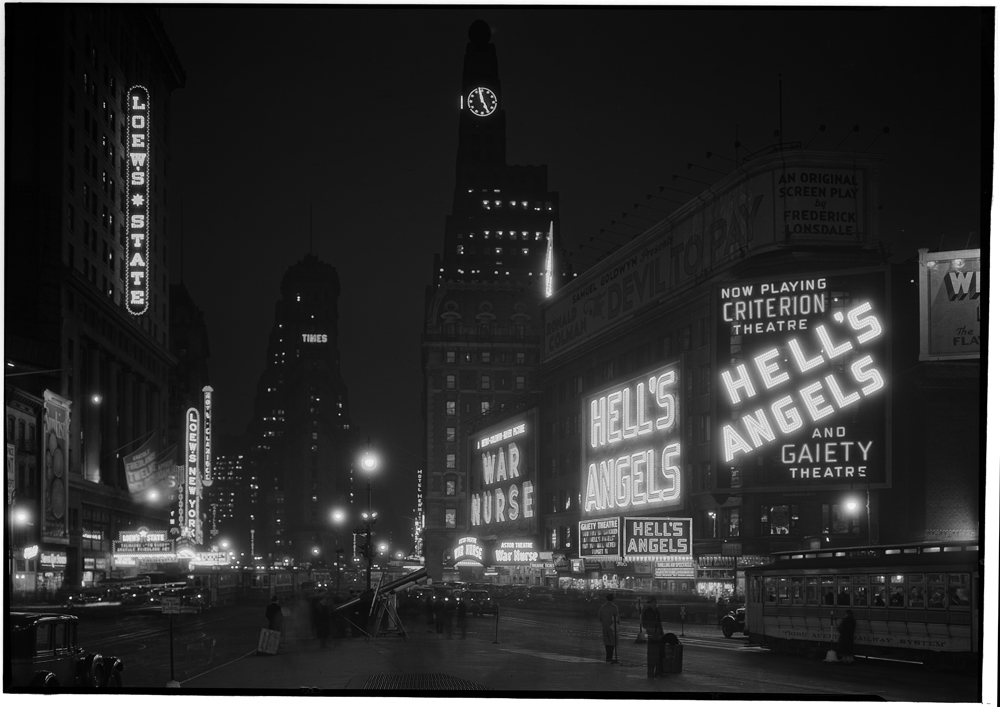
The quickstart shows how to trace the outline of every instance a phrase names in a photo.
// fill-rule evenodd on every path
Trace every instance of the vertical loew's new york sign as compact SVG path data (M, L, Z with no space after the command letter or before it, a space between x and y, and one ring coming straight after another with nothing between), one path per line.
M149 302L149 264L150 242L148 190L150 127L149 112L149 94L145 88L137 85L129 90L128 117L128 156L129 164L128 199L126 204L128 239L126 263L127 275L126 285L127 289L126 308L133 315L142 315L147 311Z

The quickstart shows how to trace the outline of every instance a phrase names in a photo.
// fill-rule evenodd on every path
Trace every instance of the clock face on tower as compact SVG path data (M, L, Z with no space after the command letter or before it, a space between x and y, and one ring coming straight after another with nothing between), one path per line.
M468 96L468 103L469 109L474 115L482 117L487 116L494 112L498 103L497 97L493 91L484 87L479 87L472 89Z

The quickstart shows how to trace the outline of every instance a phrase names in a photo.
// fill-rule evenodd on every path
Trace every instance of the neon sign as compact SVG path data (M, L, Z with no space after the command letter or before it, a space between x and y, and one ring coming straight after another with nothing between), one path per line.
M552 296L554 289L554 277L553 273L554 267L554 255L553 251L554 245L554 223L550 221L550 225L547 240L544 273L544 296L547 298Z
M456 563L460 561L467 561L471 560L483 564L486 553L486 548L478 538L473 536L461 537L453 552L453 559Z
M200 494L199 457L199 442L200 430L199 411L194 408L189 408L186 415L185 492L185 504L182 527L182 535L191 538L197 545L202 543L202 535L200 521Z
M539 562L540 554L536 548L533 540L507 540L496 543L493 551L493 565L513 565Z
M535 411L511 417L505 423L481 431L471 448L472 490L470 497L470 523L472 528L481 528L485 531L514 530L528 534L536 532L537 521L534 494L537 481L535 443Z
M148 184L150 131L149 126L149 94L145 88L137 85L129 90L128 117L128 142L130 173L126 211L128 218L127 279L128 293L126 307L132 315L142 315L147 311L149 300L149 227Z
M625 518L623 531L624 557L625 561L646 561L676 559L684 559L693 563L693 552L691 527L692 523L691 518L668 518L632 517Z
M210 487L213 483L212 470L212 405L213 389L210 385L203 387L203 412L204 416L203 425L203 486Z
M579 540L578 545L581 558L602 559L621 559L621 518L616 516L607 518L580 521L578 525Z
M303 343L328 343L328 334L316 334L304 333L301 335Z
M680 463L681 447L680 440L678 387L679 383L678 365L670 364L650 371L585 399L583 415L587 422L583 445L583 486L585 490L582 513L583 517L605 515L635 508L649 509L678 507L683 503Z
M804 481L827 483L872 482L873 465L884 473L878 457L885 454L883 404L871 404L870 399L883 397L889 377L884 367L886 330L880 315L879 289L884 287L883 272L727 285L718 289L719 334L717 360L726 362L717 372L716 412L719 428L717 463L731 474L721 473L717 488L796 485ZM754 455L754 464L743 464L748 455Z

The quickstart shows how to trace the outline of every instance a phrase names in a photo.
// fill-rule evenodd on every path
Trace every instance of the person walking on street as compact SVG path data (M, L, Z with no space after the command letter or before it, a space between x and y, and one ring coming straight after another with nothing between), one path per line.
M327 641L331 628L331 616L329 600L325 594L319 600L316 606L314 616L315 624L314 626L315 632L319 639L321 648L326 648Z
M655 596L649 596L641 617L641 624L646 633L647 641L647 678L659 677L661 657L663 650L662 638L664 634L661 617Z
M445 613L445 609L444 602L441 596L437 596L433 603L433 609L436 633L440 634L444 633Z
M728 606L726 600L723 596L720 596L717 603L717 626L721 627L723 619L728 613Z
M849 664L854 664L854 638L856 623L852 610L847 610L845 618L841 622L838 628L839 636L837 651L842 662Z
M282 609L278 601L278 596L276 595L271 597L271 602L266 609L265 615L268 622L268 629L281 632L283 628L283 618Z
M435 616L434 597L430 594L426 600L425 605L427 629L427 632L433 632L435 624Z
M602 635L606 653L606 662L613 662L614 658L614 652L616 641L617 625L619 618L619 611L617 607L614 603L614 594L609 592L606 596L606 601L600 608L598 612L598 617L602 626Z

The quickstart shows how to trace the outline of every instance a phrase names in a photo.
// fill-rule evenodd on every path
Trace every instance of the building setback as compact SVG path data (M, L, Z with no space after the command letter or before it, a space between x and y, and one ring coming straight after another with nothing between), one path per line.
M17 110L8 111L6 127L5 240L6 270L5 337L8 462L25 471L16 488L15 504L34 520L20 535L16 592L61 592L136 568L112 565L112 544L120 532L143 526L166 531L169 518L166 503L130 495L121 458L147 443L164 454L174 442L168 431L168 371L176 362L170 351L168 178L171 92L182 87L186 78L154 10L145 7L78 5L20 5L7 8L7 96L16 98ZM148 247L138 262L130 254L128 191L134 168L129 153L137 149L129 138L130 87L146 89L143 144L149 159L140 166L147 184L143 227ZM19 435L12 405L35 421L33 434ZM141 264L141 274L128 277Z
M490 41L490 27L479 20L470 27L464 62L459 106L459 138L452 212L445 220L444 252L435 256L431 285L426 290L422 357L424 376L425 457L427 468L422 470L423 552L430 577L452 576L451 552L459 535L468 528L469 497L466 433L497 408L538 394L537 375L542 334L538 303L566 277L569 269L560 246L558 194L547 189L547 167L506 165L506 117L495 46Z
M250 512L253 555L268 563L297 564L316 560L315 547L327 561L336 556L335 530L331 518L334 508L353 504L352 482L353 461L358 451L358 432L351 421L347 387L341 375L337 307L340 285L336 269L310 253L286 271L281 284L281 299L276 303L274 323L269 338L266 367L258 382L253 417L246 434L250 447L244 473L259 480L252 490Z

